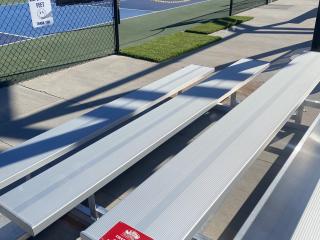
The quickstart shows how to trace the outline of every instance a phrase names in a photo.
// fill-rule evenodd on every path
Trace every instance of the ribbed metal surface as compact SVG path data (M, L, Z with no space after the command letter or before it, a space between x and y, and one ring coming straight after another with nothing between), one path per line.
M37 136L16 147L10 149L0 154L0 188L4 188L10 184L45 165L65 153L69 151L122 122L143 111L153 106L161 101L174 95L180 91L198 83L214 71L214 69L195 65L191 65L172 74L131 93L128 94L112 102L106 104L76 119L67 122L55 128Z
M304 213L293 235L292 240L299 240L303 239L308 240L319 240L320 238L320 181L318 181L318 183L316 187Z
M235 238L240 239L253 240L257 239L262 240L276 239L287 240L291 239L298 240L320 240L320 198L320 160L319 156L320 150L320 114L298 145L266 192L257 205Z
M269 65L263 62L252 60L240 60L238 63L212 77L207 81L196 86L144 115L58 164L0 197L0 206L1 212L20 225L31 234L36 234L76 206L102 187L183 128L199 117L248 81L256 74L265 69Z
M288 66L283 69L205 132L141 185L125 199L80 235L85 239L98 239L118 222L122 221L131 226L157 240L172 240L191 239L208 215L218 207L221 200L230 187L271 140L284 124L295 110L309 94L318 83L320 79L320 54L310 52L293 60Z

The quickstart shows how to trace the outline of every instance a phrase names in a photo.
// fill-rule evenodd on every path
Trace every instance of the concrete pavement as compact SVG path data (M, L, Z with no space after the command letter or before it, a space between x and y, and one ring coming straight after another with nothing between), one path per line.
M206 47L169 62L158 64L121 56L112 56L100 59L33 79L8 88L0 88L0 100L2 104L2 110L0 110L0 140L13 145L23 141L63 122L75 117L115 98L126 92L140 87L165 75L191 63L214 67L223 66L244 57L250 57L268 61L274 61L273 65L267 74L262 75L264 79L268 79L273 73L289 61L291 56L304 50L309 48L314 23L315 9L317 1L313 0L297 1L280 0L268 6L262 6L240 14L254 16L255 19L235 29L216 33L224 37L223 41L213 46ZM20 130L15 134L8 133L10 126ZM2 132L2 126L6 126L6 131Z
M2 107L0 111L0 150L24 141L38 134L114 99L127 92L138 88L187 65L191 63L222 68L232 62L244 57L250 57L273 62L270 68L242 91L241 98L244 98L297 55L310 48L315 17L316 0L279 0L275 3L250 10L240 14L256 17L252 21L227 31L221 31L215 34L222 36L224 40L215 45L206 47L190 53L172 61L158 64L121 56L111 56L93 61L43 76L9 87L0 89L0 101ZM283 129L247 172L239 183L229 195L218 213L214 215L203 229L204 234L215 239L231 239L258 198L277 172L302 135L301 131L289 129ZM146 157L103 189L97 193L98 202L110 209L129 194L132 190L170 159L204 130L221 117L221 113L213 110ZM78 238L80 230L86 227L67 218L63 218L34 239L59 239L64 240ZM309 124L318 112L308 109L304 118L304 124ZM14 233L14 228L0 228L0 236L7 236L10 240L10 233ZM313 98L320 99L316 91ZM0 217L0 222L5 221Z

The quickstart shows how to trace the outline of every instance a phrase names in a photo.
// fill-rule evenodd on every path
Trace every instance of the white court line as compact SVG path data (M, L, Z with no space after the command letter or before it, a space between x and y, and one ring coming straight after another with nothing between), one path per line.
M133 8L124 8L120 7L120 11L121 9L124 10L131 10L138 11L142 11L147 12L145 11L152 12L156 12L152 10L135 9Z
M26 38L31 39L35 39L32 37L21 35L14 34L5 32L0 32L0 34L9 35L17 37Z
M0 47L5 46L6 46L14 44L28 41L36 39L36 38L24 36L22 35L13 34L4 32L0 32L0 34L9 35L19 37L25 38L25 39L18 41L16 41L4 44L0 44Z
M137 9L123 8L119 8L122 9L135 10L148 11L152 11L149 13L142 14L140 15L134 16L122 19L122 20L126 20L131 19L138 17L149 15L154 13L158 13L172 10L185 7L189 7L190 6L199 4L212 1L213 3L213 0L206 0L202 1L189 4L187 4L171 8L160 10L156 11L158 10L152 10L154 11L150 10ZM160 4L162 3L157 3ZM120 13L121 15L121 12Z
M0 44L0 49L2 47L11 45L19 43L29 41L34 39L24 39L24 40L12 42L4 44Z
M38 39L50 37L58 34L67 33L71 32L84 30L105 25L108 26L112 24L108 24L108 22L104 23L103 23L92 25L91 25L88 27L81 28L75 29L69 31L63 32L52 33L50 34L44 35L37 37L25 37L28 39L22 39L24 40L9 43L1 45L0 46L0 47L10 45L33 40L37 40Z
M69 33L73 32L78 31L89 29L95 27L103 26L104 25L109 26L113 24L107 24L111 22L104 22L106 23L101 23L93 25L91 25L87 27L80 28L74 29L68 31L62 32L58 32L44 35L36 37L24 37L28 39L24 39L20 41L16 41L11 43L0 45L0 47L14 44L28 41L33 40L44 38L52 36L59 34L65 33ZM9 35L11 35L10 33ZM18 34L17 36L19 36Z
M120 8L120 10L127 10L141 12L157 12L152 10L147 10L132 8ZM137 17L141 16L142 15L137 15ZM124 19L126 19L125 17ZM120 13L121 15L121 12Z
M99 4L87 4L71 5L63 5L59 6L55 5L55 7L66 7L64 6L73 7L98 7L105 8L109 8L113 9L113 6L106 6L101 3Z
M17 41L5 44L0 45L0 47L14 44L24 42L31 40L34 40L48 37L53 36L59 34L66 33L70 32L79 31L92 28L95 27L103 26L104 25L108 26L113 24L107 24L111 22L103 22L105 23L94 24L96 25L91 25L87 27L80 28L74 29L68 31L62 32L58 32L44 35L36 37L30 37L19 35L12 34L8 33L0 32L0 34L12 35L14 36L27 38L20 41Z

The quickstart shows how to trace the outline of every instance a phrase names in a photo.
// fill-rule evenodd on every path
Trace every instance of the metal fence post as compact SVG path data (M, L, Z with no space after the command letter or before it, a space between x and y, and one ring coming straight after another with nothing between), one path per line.
M320 0L319 2L318 10L317 15L317 17L315 25L313 38L311 50L314 51L320 52Z
M232 16L233 10L233 0L230 0L229 12L229 16Z
M113 0L113 5L114 11L113 9L114 15L114 28L115 46L115 53L118 54L119 54L120 50L120 44L119 29L120 17L120 13L118 4L118 0Z

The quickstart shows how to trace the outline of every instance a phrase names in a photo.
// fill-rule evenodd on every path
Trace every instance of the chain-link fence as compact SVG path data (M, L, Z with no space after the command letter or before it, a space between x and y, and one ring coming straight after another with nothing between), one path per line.
M117 47L115 16L116 11L114 0L93 1L79 0L0 0L0 82L19 79L22 75L29 75L40 71L45 72L57 67L87 60L108 55L114 53Z
M263 5L268 3L268 0L234 0L230 1L230 6L231 12L230 10L231 15L239 13L244 11L247 10Z
M130 0L121 2L121 8L138 8L147 12L141 12L141 16L132 18L123 18L120 27L120 41L122 47L139 44L155 37L173 32L183 31L200 23L215 19L229 16L230 12L230 6L232 9L232 15L261 5L267 4L267 0L139 0L140 4L138 3L134 5L135 0L129 1Z
M22 80L55 70L76 63L108 55L117 52L119 48L118 22L120 18L118 4L121 0L0 0L0 84ZM227 16L231 13L235 14L267 3L267 0L125 0L120 3L122 20L120 26L121 47L137 44L163 34L185 30L201 22L205 22L218 18Z

